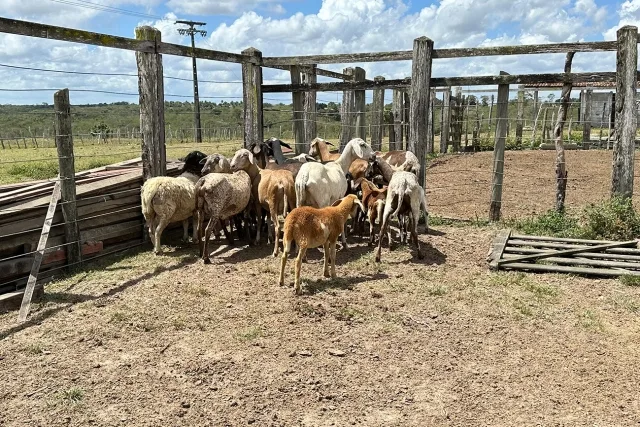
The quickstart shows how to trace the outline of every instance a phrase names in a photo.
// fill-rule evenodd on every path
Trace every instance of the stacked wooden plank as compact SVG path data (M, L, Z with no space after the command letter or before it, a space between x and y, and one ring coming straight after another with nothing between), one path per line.
M142 242L143 222L140 206L140 188L142 184L142 172L140 158L129 161L76 174L76 183L78 222L81 236L83 259L89 258L120 250ZM26 283L51 195L54 181L42 181L31 185L0 193L0 294L20 290ZM62 272L66 261L64 222L59 202L55 212L45 254L38 278L39 283ZM172 162L167 165L167 175L178 175L181 162Z
M512 234L510 230L502 230L495 238L488 260L492 269L566 273L610 277L615 277L623 275L640 275L640 250L638 240L622 241L623 242L549 237Z

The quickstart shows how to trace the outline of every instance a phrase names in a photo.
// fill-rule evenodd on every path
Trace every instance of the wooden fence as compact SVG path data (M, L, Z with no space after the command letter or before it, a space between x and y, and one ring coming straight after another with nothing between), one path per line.
M613 155L612 193L631 196L633 188L633 153L636 128L635 97L637 82L637 27L627 26L619 29L617 41L474 48L436 49L433 41L424 36L414 39L412 50L389 52L275 57L263 56L259 50L251 47L240 53L194 48L163 42L159 29L139 26L133 39L4 18L0 18L0 32L135 51L138 67L141 149L141 172L106 178L99 184L84 183L69 164L60 164L62 187L72 186L75 199L70 189L62 189L61 204L73 207L54 219L54 225L64 223L62 234L53 233L49 243L51 248L64 244L66 263L72 264L81 259L85 248L75 245L90 240L90 230L95 228L130 225L137 228L136 238L143 237L139 211L132 213L135 218L112 217L106 226L103 219L89 219L97 212L106 213L121 207L114 197L112 207L83 202L107 188L111 191L135 190L147 178L174 172L175 166L167 165L165 145L164 98L162 55L171 55L242 64L244 125L243 138L245 145L262 140L264 135L263 93L291 92L293 102L293 130L296 152L306 151L309 138L317 133L315 93L319 91L343 91L342 141L355 136L365 137L367 127L363 92L372 89L374 96L371 118L371 143L378 149L381 145L384 126L393 127L393 132L389 132L394 148L406 147L422 159L435 150L434 137L434 91L444 91L443 100L440 151L447 151L449 144L460 151L461 135L468 135L468 129L461 128L465 107L460 91L451 95L451 87L498 85L497 113L494 140L495 149L492 186L491 219L500 218L502 174L504 162L504 146L507 133L507 109L508 95L513 86L540 84L589 84L616 83L615 110L619 116L615 123L615 141ZM617 70L576 73L510 74L503 72L494 76L433 77L432 72L433 61L448 58L578 52L617 52ZM30 232L41 223L49 197L33 189L38 198L7 204L0 213L0 224L6 226L5 232L19 228L20 238L37 235ZM403 79L387 79L377 75L373 80L367 79L361 67L345 68L342 73L321 69L320 64L412 60L411 76ZM264 85L261 79L264 67L290 71L291 84ZM28 264L34 247L22 244L22 249L3 240L1 249ZM384 122L384 92L393 89L396 102L393 125ZM121 202L130 207L138 206L139 200L137 194ZM342 80L335 82L317 82L317 75ZM522 114L518 113L517 136L522 137ZM425 183L426 160L419 173L420 182ZM14 263L7 268L22 272ZM79 220L89 221L78 230ZM80 237L74 242L67 241L78 233ZM64 138L58 129L57 138ZM48 183L41 188L49 190Z

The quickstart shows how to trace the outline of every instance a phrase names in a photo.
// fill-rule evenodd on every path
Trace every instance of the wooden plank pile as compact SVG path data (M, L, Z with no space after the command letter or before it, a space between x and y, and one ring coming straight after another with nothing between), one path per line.
M76 174L77 209L83 260L124 249L143 242L143 218L140 207L140 188L143 182L140 158L117 164L94 169ZM8 191L0 192L0 295L19 292L25 286L31 268L55 181L43 181L27 186L16 186ZM66 263L64 223L60 202L56 209L38 279L39 283L63 272L62 268ZM182 162L170 162L167 166L167 175L174 176L178 175Z
M502 230L496 237L488 257L489 265L492 270L514 270L565 273L609 277L615 277L623 275L640 275L640 253L639 240L633 240L621 242L534 236L512 234L510 230Z

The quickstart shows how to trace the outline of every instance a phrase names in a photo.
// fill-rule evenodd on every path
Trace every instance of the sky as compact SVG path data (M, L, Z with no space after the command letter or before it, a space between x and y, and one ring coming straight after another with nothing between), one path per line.
M640 24L640 0L615 1L607 0L446 0L439 1L399 0L45 0L1 0L0 17L17 19L133 38L136 25L151 25L161 30L163 41L187 45L189 38L178 34L175 19L184 19L206 22L207 35L196 40L198 47L238 53L250 46L261 50L264 56L273 56L410 50L415 37L428 36L437 48L493 46L584 41L615 40L618 27ZM14 91L18 89L70 89L72 104L125 101L138 103L135 52L0 33L0 104L52 104L53 91ZM512 74L525 73L561 72L564 64L564 54L491 57L434 60L433 76L493 75L502 70ZM203 60L198 60L201 101L242 100L241 65ZM340 72L347 66L362 66L369 78L379 75L389 78L403 78L411 75L411 61L353 64L327 64L320 67ZM615 71L615 53L577 53L573 63L573 71ZM191 79L191 59L163 55L164 76ZM192 100L192 82L165 78L165 101ZM264 69L264 84L290 83L289 72ZM128 74L132 76L77 75L12 68L6 66L13 66L93 73ZM291 102L291 94L265 94L265 103ZM323 92L318 94L318 102L341 101L341 92ZM97 90L117 92L122 94L91 93L77 90ZM368 90L366 97L371 102L372 93ZM320 77L318 81L335 81Z

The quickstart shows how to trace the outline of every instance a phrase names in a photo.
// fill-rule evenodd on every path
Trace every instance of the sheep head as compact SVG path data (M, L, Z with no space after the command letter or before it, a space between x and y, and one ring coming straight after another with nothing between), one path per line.
M350 141L345 148L345 152L348 146L357 157L368 161L372 161L376 159L375 153L369 144L360 138L355 138Z
M356 212L359 207L364 213L365 211L364 206L357 196L353 194L349 194L344 197L333 202L331 206L336 207L340 205L344 202L348 200L352 203L350 212L349 213L349 217L355 217Z
M243 170L247 171L251 165L255 165L255 158L251 151L243 148L237 151L234 155L230 163L232 173L239 170Z
M325 149L327 144L333 146L333 144L319 137L316 137L311 141L309 155L315 158L321 157L320 156L321 149L320 144L325 144Z
M228 161L225 157L217 153L200 160L199 164L203 166L201 170L201 175L205 175L209 173L230 173L230 166Z

